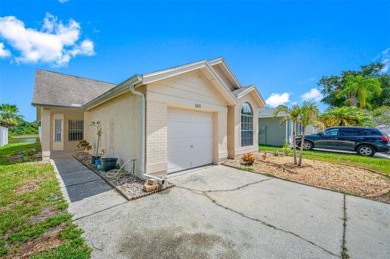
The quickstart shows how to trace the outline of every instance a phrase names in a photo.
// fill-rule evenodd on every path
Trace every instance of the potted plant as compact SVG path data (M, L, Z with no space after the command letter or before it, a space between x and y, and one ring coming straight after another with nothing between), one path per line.
M95 153L96 154L92 155L91 162L93 164L95 164L95 160L100 159L99 153L100 137L101 137L103 132L102 131L102 126L100 121L92 121L91 124L91 126L96 128L97 140L97 144L95 149Z
M117 165L118 158L112 157L108 157L104 158L101 158L101 169L104 171L109 171L116 168L116 163Z
M95 161L96 168L99 170L103 168L102 167L101 157L104 155L105 151L103 148L97 157Z

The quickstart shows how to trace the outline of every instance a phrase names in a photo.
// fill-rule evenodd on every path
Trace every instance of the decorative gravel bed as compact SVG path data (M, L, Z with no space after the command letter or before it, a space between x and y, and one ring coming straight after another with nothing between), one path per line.
M292 157L278 156L274 156L268 152L264 157L264 152L255 154L256 160L252 166L245 166L241 164L241 156L238 156L234 159L228 160L223 163L225 165L250 171L256 173L271 175L275 177L305 184L322 188L350 194L390 204L390 177L365 169L344 165L319 161L304 159L301 167L294 165Z
M110 177L110 173L115 173L110 171L106 172L98 170L91 162L91 155L85 152L78 152L73 155L76 159L82 163L87 167L92 170L100 176L111 185L128 200L132 200L140 198L160 191L168 189L174 186L173 184L168 182L161 187L157 191L149 192L145 192L143 188L145 181L132 174L128 173L120 177Z

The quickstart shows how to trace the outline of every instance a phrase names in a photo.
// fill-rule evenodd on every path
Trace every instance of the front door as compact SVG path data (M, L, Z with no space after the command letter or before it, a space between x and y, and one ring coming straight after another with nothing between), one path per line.
M53 124L52 130L53 128L53 134L52 149L55 150L63 150L64 148L64 115L62 114L53 114L53 121L52 126Z

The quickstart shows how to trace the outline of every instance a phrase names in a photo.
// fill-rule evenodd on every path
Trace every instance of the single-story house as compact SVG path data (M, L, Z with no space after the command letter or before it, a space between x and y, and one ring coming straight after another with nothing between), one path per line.
M259 109L259 145L283 146L287 140L291 145L293 137L293 125L292 121L289 121L281 123L283 118L287 115L283 112L280 112L275 118L274 116L275 108L264 107ZM317 132L317 129L312 125L308 125L305 130L305 134L312 134ZM296 123L296 135L302 135L303 127L300 123Z
M121 164L130 159L136 159L136 173L141 176L146 174L160 177L164 177L169 173L209 164L217 164L227 158L231 158L244 153L258 151L258 109L266 104L254 85L243 87L223 59L219 58L211 61L201 61L142 75L134 75L118 85L69 75L37 69L32 104L37 110L37 118L41 123L42 145L43 157L48 160L53 150L74 150L79 141L85 139L95 147L97 140L96 129L90 126L91 122L101 121L103 131L99 147L105 150L105 157L118 157Z

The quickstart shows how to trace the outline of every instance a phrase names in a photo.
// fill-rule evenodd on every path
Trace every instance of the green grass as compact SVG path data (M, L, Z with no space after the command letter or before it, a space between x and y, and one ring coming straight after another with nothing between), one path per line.
M22 162L31 162L32 160L32 155L35 153L40 152L41 148L40 144L39 142L35 143L25 143L21 142L23 143L14 143L8 144L2 147L0 147L0 166L3 165L8 165L13 163L7 160L11 156L18 155L19 152L23 151L27 151L27 154L23 157L26 159ZM31 152L29 151L33 149L35 149L36 150Z
M90 254L90 249L81 237L82 231L73 224L71 219L72 215L66 212L67 203L62 196L53 168L49 163L15 163L17 164L0 165L0 257L13 258L21 252L31 250L25 245L32 242L49 233L56 227L61 231L53 238L62 242L59 246L48 251L43 251L35 255L36 258L88 258ZM13 145L0 148L0 152L7 155L12 154L21 150L31 148L31 144L25 143L23 144ZM48 215L46 211L50 211L53 215ZM44 245L44 241L40 241L40 245ZM33 221L34 217L41 219ZM29 189L25 188L28 186L32 187ZM42 213L45 209L46 213Z
M360 156L356 154L350 154L336 153L320 151L303 151L303 158L306 159L316 160L328 162L335 163L350 165L370 169L390 176L390 159L379 158L375 157L366 157ZM282 147L277 147L265 146L263 145L259 147L259 151L267 151L272 152L277 151L282 152ZM297 155L299 154L299 150L297 150ZM292 149L290 155L292 157Z

